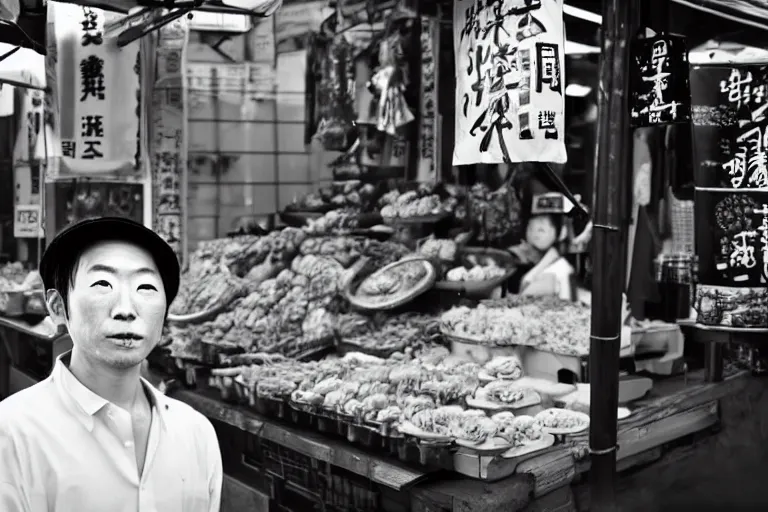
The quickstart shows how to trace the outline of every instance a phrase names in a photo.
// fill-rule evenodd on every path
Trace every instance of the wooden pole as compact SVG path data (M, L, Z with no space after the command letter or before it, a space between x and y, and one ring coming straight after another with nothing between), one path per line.
M596 184L594 202L592 261L594 271L592 279L592 309L589 365L591 426L589 437L591 457L590 482L590 512L616 511L615 483L616 479L618 383L623 287L625 280L625 236L627 224L627 197L632 174L631 165L631 136L628 107L629 43L636 30L632 19L640 0L603 0L601 58L599 74Z

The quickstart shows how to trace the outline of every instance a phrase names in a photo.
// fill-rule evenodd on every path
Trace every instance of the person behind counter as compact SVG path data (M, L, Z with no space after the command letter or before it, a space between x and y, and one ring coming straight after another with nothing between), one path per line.
M163 395L140 376L140 365L159 341L168 308L178 292L180 276L179 262L170 246L152 231L128 219L105 217L81 221L69 227L54 238L42 258L40 272L45 286L48 312L57 323L65 324L74 344L72 351L59 357L49 378L0 402L0 512L102 512L109 511L218 512L223 478L221 456L215 432L208 419L188 406Z

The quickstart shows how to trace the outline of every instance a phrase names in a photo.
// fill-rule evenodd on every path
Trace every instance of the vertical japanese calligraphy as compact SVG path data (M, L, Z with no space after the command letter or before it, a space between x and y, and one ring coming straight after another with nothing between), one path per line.
M737 287L764 286L768 283L768 192L750 192L706 191L698 190L696 194L697 213L696 220L696 242L699 259L699 279L702 284Z
M47 76L54 78L48 84L52 91L53 130L57 138L56 156L62 157L52 178L85 176L114 177L139 174L142 170L140 153L137 149L139 129L139 71L136 67L139 51L139 41L118 49L115 39L104 37L104 25L124 16L93 7L57 2L48 2L48 55L46 59Z
M633 126L639 127L688 122L691 116L689 74L686 43L683 37L666 34L653 37L634 40L631 45L630 92L631 119Z
M454 0L454 47L456 58L456 120L453 165L537 161L563 163L567 160L564 138L564 71L562 2L555 0Z
M437 151L436 146L438 125L437 120L437 90L436 85L438 56L435 49L439 47L438 39L440 29L438 21L422 15L420 40L422 58L421 69L421 92L419 148L420 155L417 176L417 180L421 182L431 182L437 179L436 171L437 167Z
M155 81L151 95L150 144L153 191L153 227L173 248L182 263L186 252L186 241L185 200L187 155L186 132L187 116L184 86L186 82L185 54L188 37L188 27L186 19L182 18L162 28L159 32Z
M766 108L766 86L768 82L768 66L695 66L691 68L690 75L694 145L694 168L696 187L736 189L768 188L768 181L764 178L766 154L765 130L767 125L761 113Z

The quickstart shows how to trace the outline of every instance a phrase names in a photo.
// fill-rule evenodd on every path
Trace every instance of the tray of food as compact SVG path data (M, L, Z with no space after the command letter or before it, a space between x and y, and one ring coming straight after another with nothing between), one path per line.
M508 441L511 447L500 455L508 459L519 458L545 449L554 445L555 439L553 435L544 432L541 426L533 417L525 415L517 416L510 412L499 412L492 416L498 425L497 437L498 436Z
M435 283L435 289L460 292L472 295L486 295L505 281L517 270L518 260L510 252L491 248L464 247L459 250L459 265L447 270L444 280L440 280Z
M365 278L355 287L355 281L349 282L346 288L346 296L351 304L358 308L368 310L383 310L396 308L411 301L431 288L436 278L436 269L427 258L410 256L382 268Z
M566 409L556 408L550 408L540 412L535 416L535 420L540 423L544 432L557 435L561 435L576 434L584 431L589 428L590 418L587 414L580 412Z
M503 380L497 380L487 384L475 392L474 396L466 399L468 406L479 409L489 411L514 411L532 407L540 404L542 400L540 394L533 389L523 388L513 381Z
M492 382L496 380L517 380L523 377L523 365L519 356L515 355L508 356L498 356L494 357L485 364L477 376L481 382Z
M408 183L386 193L378 201L380 211L385 223L390 224L429 224L438 222L451 216L457 204L457 199L444 187L421 184Z

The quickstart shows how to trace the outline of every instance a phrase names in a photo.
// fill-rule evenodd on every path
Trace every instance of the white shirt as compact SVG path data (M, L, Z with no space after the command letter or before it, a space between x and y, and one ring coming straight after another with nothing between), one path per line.
M141 379L152 398L152 418L143 473L139 475L135 453L131 417L128 412L95 394L79 382L59 358L49 378L0 402L0 512L219 512L222 481L222 461L216 434L211 424L204 416L187 405L163 395L147 382Z

